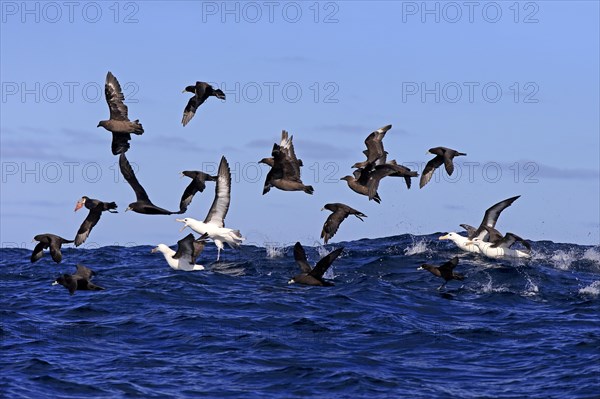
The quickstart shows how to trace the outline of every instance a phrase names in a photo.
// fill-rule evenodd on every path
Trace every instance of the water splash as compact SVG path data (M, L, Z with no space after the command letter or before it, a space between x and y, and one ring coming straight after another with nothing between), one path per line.
M276 258L280 258L284 256L285 254L286 247L278 244L270 243L265 243L265 249L267 258L273 259Z
M569 270L572 263L578 259L577 252L573 249L572 249L568 251L559 250L554 253L549 259L555 267L561 270Z
M584 253L582 258L588 260L592 261L600 265L600 247L594 247L587 249Z
M413 243L404 249L404 254L408 256L409 256L426 253L432 253L431 249L428 248L427 244L427 240L423 239L413 239Z
M579 294L584 295L596 296L597 297L600 293L600 281L596 281L591 284L590 285L583 288L579 289Z

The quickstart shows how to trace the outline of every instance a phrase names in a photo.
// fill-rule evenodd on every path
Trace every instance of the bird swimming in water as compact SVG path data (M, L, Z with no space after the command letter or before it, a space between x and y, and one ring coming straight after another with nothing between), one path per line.
M335 250L330 253L317 262L314 268L309 265L307 259L306 254L301 244L297 242L294 247L294 256L296 263L300 266L302 273L294 276L287 284L297 283L316 286L333 286L334 284L323 279L324 274L336 258L340 255L344 248L342 247Z

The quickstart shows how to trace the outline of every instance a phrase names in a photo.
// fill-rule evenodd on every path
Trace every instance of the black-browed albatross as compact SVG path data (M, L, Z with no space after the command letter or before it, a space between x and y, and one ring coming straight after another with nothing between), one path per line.
M203 223L193 218L176 219L176 221L185 223L181 230L187 227L202 235L206 235L213 240L218 249L217 262L220 258L220 253L226 243L233 248L237 248L244 240L239 230L224 227L224 220L227 214L230 204L231 186L231 175L229 165L224 155L220 162L213 203Z

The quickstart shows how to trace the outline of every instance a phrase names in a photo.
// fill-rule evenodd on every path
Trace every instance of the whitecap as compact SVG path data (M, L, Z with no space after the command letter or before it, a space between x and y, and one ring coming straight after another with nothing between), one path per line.
M583 295L598 296L600 293L600 281L595 281L591 284L583 288L579 289L579 294Z

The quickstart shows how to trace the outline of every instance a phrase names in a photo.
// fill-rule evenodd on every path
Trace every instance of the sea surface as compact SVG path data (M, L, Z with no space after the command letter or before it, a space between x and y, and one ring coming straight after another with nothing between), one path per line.
M150 254L151 246L63 249L63 263L56 265L47 253L37 264L29 263L29 249L2 249L0 271L1 311L0 396L8 398L165 398L169 397L262 398L594 398L600 398L600 247L532 241L533 259L516 261L492 260L463 252L434 234L425 236L407 235L305 247L310 263L341 245L346 249L326 274L335 287L310 287L286 283L299 269L293 260L292 247L268 247L244 246L238 251L226 248L217 264L215 245L209 244L199 260L208 270L192 272L172 271L161 254ZM106 291L77 291L72 297L64 287L50 285L62 272L73 273L78 262L98 272L93 281ZM423 263L441 264L456 255L461 259L455 271L467 275L464 281L450 281L444 289L437 291L442 281L426 271L416 269Z

